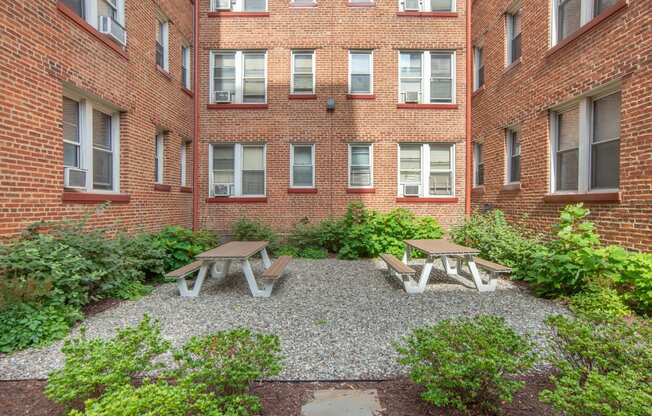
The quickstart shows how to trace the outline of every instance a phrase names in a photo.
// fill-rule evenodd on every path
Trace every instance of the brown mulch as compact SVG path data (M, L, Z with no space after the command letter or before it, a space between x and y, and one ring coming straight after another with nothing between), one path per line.
M85 317L89 317L100 313L116 307L121 304L124 300L112 299L105 299L97 302L90 303L82 308L82 311Z
M377 389L381 404L384 409L380 416L461 416L461 413L447 409L437 409L430 406L419 398L422 389L405 379L370 382L265 382L257 383L253 386L252 393L262 398L264 410L261 416L300 416L302 405L311 399L313 390L324 389ZM49 401L42 392L46 382L41 380L0 382L0 413L4 416L62 416L63 408ZM526 386L515 397L513 402L504 407L504 416L530 416L549 415L553 413L550 408L538 401L537 397L542 388L551 387L546 374L534 374L524 379ZM476 416L482 413L470 413Z

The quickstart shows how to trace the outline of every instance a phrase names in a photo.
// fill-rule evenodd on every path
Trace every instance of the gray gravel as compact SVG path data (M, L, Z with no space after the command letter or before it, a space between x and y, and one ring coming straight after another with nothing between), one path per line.
M165 336L178 346L192 336L242 326L276 334L281 338L285 360L281 379L298 380L373 379L393 377L406 371L397 364L392 343L415 327L434 323L444 318L490 314L502 315L517 332L532 334L539 345L543 345L544 319L550 314L567 312L556 303L536 298L523 289L501 280L495 293L481 293L448 280L443 273L433 274L426 292L419 295L407 295L379 261L344 261L328 260L294 260L288 267L286 274L276 285L271 298L252 298L239 267L234 265L224 284L208 279L197 299L180 298L174 284L161 285L150 295L138 301L125 302L117 307L88 318L84 321L89 337L110 337L118 328L136 324L145 313L159 319ZM48 347L24 351L0 358L0 380L15 379L45 378L50 371L62 365L61 341ZM259 273L260 265L256 263L253 270Z

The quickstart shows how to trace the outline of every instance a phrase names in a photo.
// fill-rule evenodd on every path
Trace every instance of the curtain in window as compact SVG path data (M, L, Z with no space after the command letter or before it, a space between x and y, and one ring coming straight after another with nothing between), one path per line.
M298 186L309 187L313 186L313 171L312 150L312 146L293 146L294 153L293 160L293 186Z
M215 54L214 71L214 90L216 95L215 100L217 101L221 101L221 93L226 92L230 95L227 99L231 100L235 94L236 69L235 66L235 53L220 54Z
M400 180L401 184L421 184L421 145L400 145Z
M242 195L264 195L265 191L264 151L263 147L245 146L247 147L243 147L242 186Z
M243 102L248 103L265 103L265 55L260 53L243 53L244 61L244 66L243 71L244 75L243 86Z
M262 12L266 11L266 0L244 0L244 11L249 12Z
M63 97L63 127L64 149L64 165L79 168L80 166L80 146L79 123L79 103L73 100Z
M350 89L351 93L371 93L371 60L372 54L369 52L351 52L351 85Z
M445 54L431 53L431 76L430 85L431 89L430 94L430 101L434 103L441 102L452 102L452 58L451 54Z
M80 16L80 17L85 18L84 7L85 0L59 0L59 2L64 4L74 11L74 12Z
M451 145L440 145L430 144L430 180L429 191L431 195L448 195L452 194L452 183L451 160Z
M619 92L594 101L593 104L593 134L591 148L591 188L615 189L619 187L619 153L620 117L621 97Z
M226 146L213 146L213 184L232 184L235 182L234 175L234 145L228 145Z
M313 54L308 52L304 53L293 53L294 67L294 88L293 92L298 93L313 93Z
M558 41L560 41L576 31L581 25L581 0L558 0L558 25L557 23Z
M407 93L412 92L416 92L421 98L422 70L422 52L416 52L414 53L400 53L400 84L401 100L405 102Z
M579 139L579 107L575 108L557 115L558 130L557 139L557 158L556 187L557 191L578 190Z
M371 186L371 171L370 148L369 146L351 146L351 173L350 182L351 186Z
M450 12L452 9L452 0L430 0L431 7L431 11L436 12Z
M93 109L93 185L95 189L103 189L110 190L113 186L113 162L111 122L111 116Z

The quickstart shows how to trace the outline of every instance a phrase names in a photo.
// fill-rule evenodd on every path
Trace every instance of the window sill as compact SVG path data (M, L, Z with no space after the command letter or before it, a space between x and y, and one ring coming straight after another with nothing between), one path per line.
M346 193L351 194L367 194L376 193L375 188L347 188Z
M521 188L521 186L520 182L516 182L518 183L512 183L504 184L501 189L501 192L520 192Z
M485 88L485 84L484 84L481 86L472 93L472 98L476 98L475 97L480 95L484 92Z
M417 17L440 18L457 18L459 13L453 12L426 12L408 11L396 12L396 16L407 17Z
M213 110L231 110L240 109L261 110L268 109L268 104L208 104L206 109Z
M94 204L107 202L118 203L130 203L130 194L110 193L108 194L100 193L73 191L64 190L62 200L65 203Z
M580 37L585 33L589 31L599 24L626 7L628 5L626 0L621 0L612 6L577 30L575 32L559 42L545 53L545 57L549 57L575 40Z
M483 185L477 185L479 186L474 186L472 189L472 194L475 195L484 195L485 191L485 186Z
M184 93L190 97L194 97L194 93L190 90L185 87L182 86L181 88Z
M315 100L317 99L317 95L315 94L290 94L288 97L289 100Z
M288 188L287 192L289 193L287 194L314 194L318 193L318 192L317 188Z
M193 193L193 187L181 186L179 190L182 193Z
M294 9L308 9L317 8L317 4L316 3L310 4L292 4L292 2L289 6L289 8Z
M368 1L370 2L347 2L347 6L350 7L356 8L360 8L375 7L376 5L376 3L372 1Z
M168 185L155 183L153 188L155 191L166 192L170 192L171 190L171 185Z
M430 109L447 110L458 109L458 104L411 104L403 103L401 104L397 104L397 109Z
M397 197L396 200L397 203L458 203L458 197L442 197L438 198L432 197Z
M167 79L170 81L174 80L173 79L171 75L168 71L161 67L157 64L156 67L157 71Z
M346 98L348 99L346 100L375 100L376 96L373 94L347 94Z
M503 75L509 73L516 68L519 67L522 61L522 57L519 57L519 59L513 62L506 67L505 68L503 71Z
M61 2L57 2L57 9L63 14L77 24L81 28L92 35L126 60L128 60L128 56L125 50L118 44L105 35L98 31L77 14L70 8Z
M218 18L227 17L225 18L234 17L269 17L271 13L267 12L243 12L221 11L214 11L212 12L208 12L208 17L213 18Z
M210 197L206 199L206 203L220 203L224 204L235 203L235 204L240 203L267 203L267 197Z
M555 203L591 202L620 203L622 202L622 193L618 191L616 192L602 192L580 193L571 193L567 194L557 193L544 195L544 202Z

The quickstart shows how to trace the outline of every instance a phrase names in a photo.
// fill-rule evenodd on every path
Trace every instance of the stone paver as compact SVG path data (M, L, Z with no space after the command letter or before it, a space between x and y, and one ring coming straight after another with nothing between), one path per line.
M318 390L314 392L314 398L302 407L302 416L376 416L382 409L378 397L377 391L374 388L369 390Z

